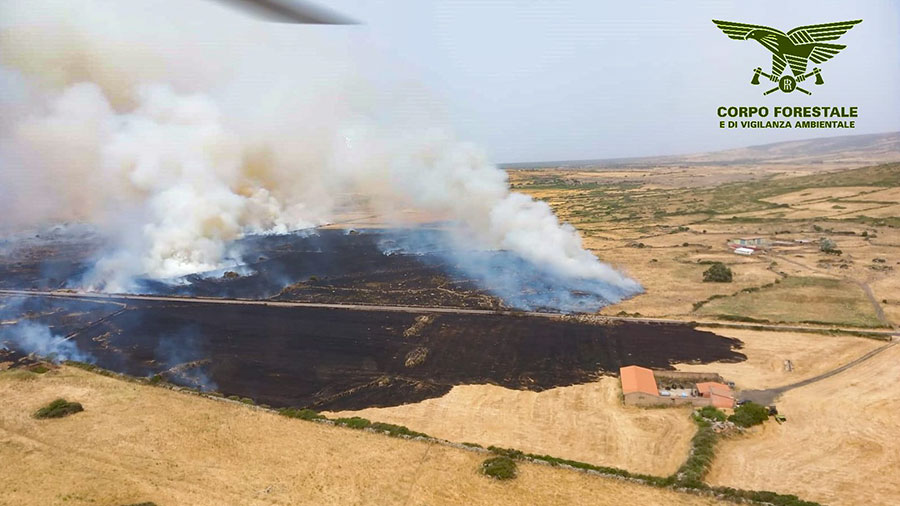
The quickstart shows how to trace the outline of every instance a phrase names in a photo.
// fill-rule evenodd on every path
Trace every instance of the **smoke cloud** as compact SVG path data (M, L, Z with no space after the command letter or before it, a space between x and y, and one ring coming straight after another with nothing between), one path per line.
M59 336L54 335L48 326L38 323L25 320L11 325L0 326L0 347L11 348L27 354L34 354L42 357L46 357L58 362L69 360L88 362L94 361L90 354L80 351L74 342L68 341Z
M49 325L40 320L39 311L40 303L26 298L16 297L0 297L0 348L10 349L27 354L33 354L56 361L75 360L85 362L93 362L94 358L88 353L79 350L75 342L68 340L54 332Z
M518 266L573 281L573 289L589 288L611 303L639 291L641 286L586 251L575 229L559 221L546 204L509 190L506 173L490 163L481 149L456 139L440 122L440 108L405 77L390 60L373 53L365 27L309 28L258 23L208 2L80 0L0 1L0 226L18 226L53 221L81 221L96 225L112 245L80 283L84 288L128 292L139 277L164 280L241 263L232 242L250 233L279 234L333 222L349 203L365 202L369 209L402 226L407 209L421 210L451 223L452 248L506 251L524 262Z

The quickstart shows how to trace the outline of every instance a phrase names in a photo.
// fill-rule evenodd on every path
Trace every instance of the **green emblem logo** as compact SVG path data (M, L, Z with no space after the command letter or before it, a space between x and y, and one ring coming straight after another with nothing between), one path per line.
M847 21L797 27L785 33L770 27L728 21L712 20L729 38L737 40L755 40L773 54L771 74L763 71L761 67L755 68L751 84L760 85L760 75L778 84L762 94L768 95L778 90L788 94L796 90L811 96L809 91L797 85L809 78L816 77L815 85L825 84L819 67L814 67L811 72L806 72L808 61L820 64L830 59L847 46L826 42L838 39L862 20ZM790 67L790 73L782 75L786 66Z

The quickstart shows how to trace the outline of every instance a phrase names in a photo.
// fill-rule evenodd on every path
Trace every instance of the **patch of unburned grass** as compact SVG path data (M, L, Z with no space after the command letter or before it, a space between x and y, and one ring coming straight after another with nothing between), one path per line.
M701 315L718 317L732 321L774 322L789 323L813 323L867 327L880 327L881 325L870 302L861 288L851 282L835 279L812 277L788 277L781 282L757 291L738 293L730 297L718 298L711 300L696 311Z
M35 380L39 378L39 374L25 369L12 369L0 372L0 375L5 378L20 381L31 381Z

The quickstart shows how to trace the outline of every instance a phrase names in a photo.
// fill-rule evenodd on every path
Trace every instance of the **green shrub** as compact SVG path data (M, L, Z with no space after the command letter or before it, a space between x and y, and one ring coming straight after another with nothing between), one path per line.
M498 456L486 459L482 464L481 471L484 475L500 480L507 480L515 478L517 473L517 466L514 460L506 456Z
M282 408L278 412L283 416L305 420L312 420L325 419L325 416L322 415L315 411L310 409Z
M38 364L30 368L30 372L31 371L38 374L43 374L51 370L44 365L42 364Z
M60 398L53 401L47 405L41 408L34 413L34 417L39 419L58 418L64 417L84 410L81 404L77 402L69 402L62 398Z
M730 268L720 262L715 263L703 273L703 282L731 282L733 278L733 274Z
M525 453L519 450L513 449L508 449L495 446L492 445L488 447L488 450L496 454L514 459L521 459L525 457Z
M768 419L768 411L766 407L752 402L749 402L735 408L734 414L728 417L728 421L732 422L741 427L750 427L762 423Z
M404 426L380 422L374 422L369 425L370 429L386 433L393 437L405 436L406 437L429 437L425 434L420 432L413 431Z
M724 422L727 418L726 414L722 411L713 406L705 406L699 410L699 415L704 418L710 420Z
M740 322L759 323L771 323L771 321L766 319L755 318L742 315L722 314L716 314L715 316L720 319L723 320Z
M367 419L359 417L354 416L349 418L339 418L334 420L336 424L344 426L355 429L364 429L373 424Z

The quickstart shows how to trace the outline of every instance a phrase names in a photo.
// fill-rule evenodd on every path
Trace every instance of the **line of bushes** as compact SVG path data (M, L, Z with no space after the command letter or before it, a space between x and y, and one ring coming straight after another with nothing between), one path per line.
M593 471L605 475L619 477L633 480L657 486L670 486L675 484L674 477L667 477L667 478L644 474L634 473L623 469L605 466L600 466L572 460L559 458L547 455L542 455L522 452L521 450L498 447L493 445L488 447L488 450L496 454L508 457L515 460L523 460L541 462L555 467L564 466L586 471Z
M854 330L827 328L803 328L802 333L809 333L832 336L839 335L846 335L869 338L884 341L891 341L891 334L884 332L869 332L862 330L858 331ZM722 322L703 322L702 326L712 328L724 328L735 327L734 325ZM763 331L774 331L785 330L779 326L773 325L759 325L761 326L748 328L748 329ZM693 324L699 324L694 320ZM771 322L761 322L764 323L773 323ZM799 322L802 323L810 323L808 322Z
M742 315L722 314L716 314L715 317L723 320L747 323L775 323L770 320L751 317L746 316Z
M562 466L612 477L617 477L656 487L680 489L700 493L714 495L720 498L735 501L747 501L778 506L822 506L818 503L801 500L797 496L767 491L744 490L727 487L713 487L703 483L702 479L712 461L716 435L709 429L710 438L698 421L698 433L692 440L692 449L687 461L675 474L665 477L630 472L626 470L607 466L600 466L572 460L523 452L519 450L489 446L488 451L513 460L526 460L558 467ZM284 408L276 412L286 417L317 422L324 422L359 430L369 429L392 437L409 438L427 438L436 443L452 444L448 441L439 439L411 430L404 426L372 421L361 417L340 418L332 420L311 409ZM91 364L70 361L65 364L99 374L145 384L152 384L148 378L139 378L113 372ZM482 450L481 444L465 443L457 446L477 451ZM191 390L203 395L222 398L222 394ZM683 478L679 480L679 474L684 471Z
M280 415L290 418L295 418L305 420L316 420L325 419L326 417L313 410L309 409L283 408L278 411Z
M776 279L776 281L759 286L744 288L732 294L716 294L712 295L706 299L693 303L693 311L696 311L706 304L714 300L733 297L743 293L753 293L758 292L761 290L773 287L781 281Z
M715 454L714 450L717 438L710 422L700 414L694 414L693 417L698 429L691 442L691 448L687 459L674 475L679 484L692 488L705 487L703 480L711 467Z
M692 440L691 450L688 458L675 474L665 477L635 473L623 469L595 465L577 461L522 452L520 450L489 446L488 450L496 454L516 460L524 460L556 466L563 466L585 471L595 472L603 475L622 478L648 485L663 488L670 488L712 495L722 499L738 502L751 502L781 506L822 506L818 503L803 500L792 494L781 494L770 491L744 490L727 487L715 487L702 482L711 465L715 455L715 446L718 437L712 429L712 424L701 415L694 415L694 419L698 426L698 431ZM713 408L717 413L708 413L717 419L724 417L724 413Z
M690 453L687 460L671 478L675 478L675 486L702 491L706 491L722 498L737 501L749 501L780 506L820 506L819 503L803 500L792 494L781 494L770 491L744 490L727 487L714 487L702 482L710 468L715 456L715 447L719 436L713 431L711 420L720 421L725 417L725 413L711 406L707 406L692 416L699 429L692 440ZM753 405L745 411L753 413L754 419L758 417L759 407L767 418L768 414L765 408L755 403L749 403L737 408ZM728 417L728 421L733 421L733 416Z
M727 314L715 314L714 317L722 320L735 322L788 325L801 325L806 324L811 325L830 326L839 325L845 327L854 327L862 329L869 328L892 328L884 324L880 324L868 326L859 326L861 325L845 322L840 323L812 320L803 320L795 322L785 321L775 321L739 315ZM879 333L868 333L864 331L840 330L839 333L864 337L873 337L885 340L889 340L887 335ZM828 331L832 329L810 329L811 333L818 330L824 330ZM777 326L767 330L779 330Z
M415 438L419 437L426 438L431 438L427 434L411 430L405 426L381 422L373 422L365 418L356 416L330 419L314 410L305 408L300 409L296 408L283 408L277 411L281 415L286 417L310 421L327 421L339 426L360 430L368 429L377 432L383 433L392 437Z

